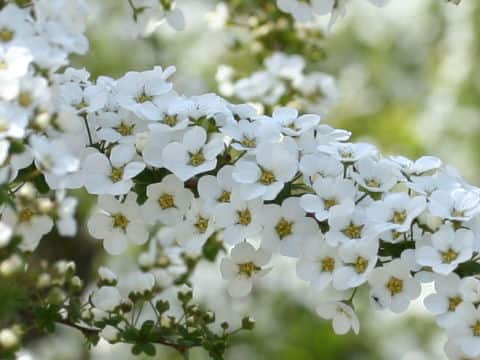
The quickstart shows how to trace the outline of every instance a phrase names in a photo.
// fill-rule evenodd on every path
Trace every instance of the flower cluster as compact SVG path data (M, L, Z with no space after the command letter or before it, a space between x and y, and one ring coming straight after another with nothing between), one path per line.
M276 0L278 8L283 11L292 15L296 21L303 22L308 22L314 20L315 16L321 16L330 14L330 27L337 21L337 19L344 16L346 12L346 8L349 0L313 0L309 1L297 0ZM368 2L377 6L383 6L389 3L391 0L368 0Z
M347 11L347 6L350 0L276 0L276 3L279 9L284 12L292 15L295 20L302 23L312 21L318 16L324 16L330 14L329 28L334 25L337 20L345 15ZM365 0L372 4L381 7L387 5L392 0ZM460 4L461 0L446 0L447 2L451 2L457 5Z
M268 260L274 254L296 259L298 278L308 282L319 297L318 314L333 321L335 332L360 331L352 301L359 286L368 287L373 305L399 313L406 311L411 301L420 296L421 284L434 281L436 292L425 301L449 336L447 351L454 358L480 358L480 281L475 277L480 271L480 189L466 183L456 171L433 156L412 161L403 157L383 157L372 144L350 142L350 133L322 124L322 117L337 94L332 78L320 73L305 74L302 58L279 53L266 60L266 70L234 83L235 94L244 101L255 100L269 105L273 111L262 113L250 104L235 105L214 94L185 96L176 92L171 81L175 68L158 66L144 72L129 72L118 79L102 76L94 80L86 70L66 68L68 53L84 53L88 46L84 33L82 1L72 1L67 8L64 0L38 0L28 9L9 4L0 11L0 171L2 208L0 235L0 273L4 275L25 267L19 254L35 251L41 239L55 227L61 235L74 236L77 229L75 214L77 200L67 195L66 190L83 188L97 199L97 206L86 224L92 237L101 240L107 253L118 256L135 244L143 249L138 261L143 272L133 276L122 296L116 274L105 268L100 269L99 289L89 294L84 305L60 296L48 310L48 321L66 323L80 329L86 337L99 335L112 343L120 341L133 344L133 353L155 354L154 342L182 350L189 346L203 346L220 359L229 333L215 335L207 325L216 322L213 315L191 304L191 290L177 293L183 312L182 322L165 315L170 306L162 298L164 289L184 284L202 257L213 260L224 251L219 267L231 297L243 297L249 294L256 280L272 270ZM83 284L71 271L69 263L61 263L63 278L59 283L44 275L38 288L67 287L79 292ZM285 94L311 99L311 103L298 107L317 107L320 114L301 114L293 107L274 107ZM144 303L150 304L155 317L136 327ZM12 343L13 329L0 330L0 345ZM253 324L247 317L242 326L248 330ZM77 306L64 316L64 306ZM298 2L282 1L284 9ZM336 8L345 2L329 2ZM178 17L173 10L165 16Z
M325 115L331 107L337 102L339 95L335 79L331 76L320 71L305 72L306 63L304 58L299 55L290 55L280 52L276 52L264 60L265 69L255 72L246 78L236 79L233 69L225 65L220 67L217 72L217 79L220 91L225 96L233 96L243 101L258 103L268 108L281 104L290 105L308 112L313 112ZM288 104L284 103L288 98Z
M179 31L185 29L185 20L183 12L176 6L176 0L128 0L132 13L132 17L135 23L138 34L144 37L148 36L155 32L165 21L174 29Z

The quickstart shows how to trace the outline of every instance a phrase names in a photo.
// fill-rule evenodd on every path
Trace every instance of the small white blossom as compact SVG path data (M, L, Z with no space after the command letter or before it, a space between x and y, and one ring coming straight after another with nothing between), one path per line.
M270 259L270 255L262 249L255 249L252 245L247 242L243 242L236 245L231 251L230 258L223 258L220 265L220 270L223 278L229 282L228 287L229 294L233 297L244 297L250 293L253 285L253 280L254 278L263 276L270 271L270 268L264 268Z

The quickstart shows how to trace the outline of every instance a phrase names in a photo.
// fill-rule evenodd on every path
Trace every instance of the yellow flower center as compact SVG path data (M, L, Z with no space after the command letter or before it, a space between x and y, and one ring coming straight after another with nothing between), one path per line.
M23 208L18 214L18 218L19 222L25 223L30 221L34 215L34 213L31 209L27 208Z
M250 260L250 262L239 264L238 265L238 271L239 273L247 276L248 277L252 277L253 274L261 270L261 268L257 266L252 262Z
M377 188L380 187L381 183L374 179L369 179L365 182L366 184L366 185L373 188Z
M339 151L339 153L344 160L347 160L353 158L354 153L353 152L351 149L343 149Z
M163 120L164 123L169 126L172 127L176 126L178 122L178 119L176 115L166 115Z
M338 204L337 200L333 198L329 198L331 199L325 199L324 201L324 205L325 209L329 210L329 209Z
M133 134L133 129L134 131L135 124L129 125L126 123L122 121L120 125L114 129L123 136L128 136Z
M450 263L454 261L458 258L459 253L455 251L452 249L450 247L447 251L441 252L442 262L445 263Z
M249 139L251 138L244 137L244 138L241 143L244 146L250 148L254 148L256 146L256 142L255 139Z
M4 119L0 119L0 132L4 132L8 131L10 127L9 123L5 120Z
M334 271L335 267L335 259L331 257L326 257L321 260L321 271L324 272L328 272L330 273Z
M122 180L123 176L123 169L121 168L112 168L112 169L111 173L110 178L112 181L112 182L116 183Z
M347 227L342 230L342 233L346 236L351 239L360 239L362 236L362 231L364 227L364 225L357 225L352 222L347 226Z
M166 209L174 207L174 198L171 194L167 193L163 193L158 199L158 202L160 206L162 209Z
M199 233L203 234L207 231L209 223L209 219L198 215L197 222L194 224L195 226L199 232Z
M391 220L394 224L403 224L405 221L407 217L407 213L404 209L403 211L397 211L393 213Z
M1 30L0 28L0 41L5 42L10 42L12 39L13 41L14 33L14 32L6 28L2 28Z
M7 62L5 60L1 59L0 60L0 70L7 70L8 66Z
M292 234L293 232L293 222L289 221L282 217L275 227L275 229L280 239L282 239Z
M220 196L219 196L217 200L220 202L225 203L230 203L231 199L231 192L225 191L224 190Z
M397 295L403 291L404 282L400 279L393 276L389 279L389 280L386 286L387 288L390 292L391 296Z
M195 167L198 166L199 166L205 162L205 158L202 152L200 150L199 152L191 154L190 155L190 159L189 164Z
M465 211L454 209L453 209L451 213L452 216L455 217L464 217L465 215Z
M32 104L33 100L29 92L21 92L20 93L18 96L18 103L23 107L28 107Z
M449 301L448 311L452 312L455 311L459 304L460 305L463 301L463 300L460 296L456 296L448 299Z
M368 266L369 262L368 260L360 256L358 256L354 264L355 271L359 274L361 274L365 272Z
M153 100L153 96L148 95L144 92L137 96L136 100L137 102L142 104L146 102L151 101Z
M275 182L276 180L276 178L273 172L263 169L262 168L260 179L259 178L260 183L264 184L265 185L269 185Z
M89 104L85 101L83 100L81 101L75 105L75 109L78 110L84 109L85 108L89 106Z
M238 211L238 215L239 221L238 219L239 224L246 226L250 224L252 219L250 210L248 208L240 211Z
M480 321L478 320L477 320L474 325L471 326L472 332L475 337L480 337Z
M121 230L126 231L126 229L129 223L129 221L127 217L120 213L118 213L112 215L113 223L113 227L123 229Z

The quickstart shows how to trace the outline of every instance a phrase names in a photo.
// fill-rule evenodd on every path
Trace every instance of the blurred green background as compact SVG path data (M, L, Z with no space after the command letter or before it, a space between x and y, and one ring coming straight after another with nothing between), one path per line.
M322 42L327 56L323 61L308 65L337 77L342 98L324 122L353 131L353 140L363 140L375 143L387 154L400 154L414 158L425 154L436 155L455 166L474 184L479 184L480 165L480 69L477 65L480 59L480 2L467 0L457 7L447 4L442 0L393 0L391 5L381 9L373 7L364 1L352 1L347 17L339 21ZM404 317L370 311L364 295L359 305L362 327L360 335L337 336L333 334L330 324L318 318L313 310L302 301L302 288L283 286L276 292L274 286L254 294L254 313L259 313L256 331L236 337L226 359L276 359L280 360L379 359L406 360L443 359L442 349L445 338L436 328L434 322L418 302ZM88 55L74 59L75 66L88 68L94 78L100 75L121 76L125 71L150 69L153 65L177 65L178 72L173 79L179 91L191 95L217 90L214 73L219 65L232 59L229 29L212 30L207 27L204 14L213 10L217 2L212 0L179 0L178 5L185 11L188 26L186 31L176 34L164 24L152 38L136 41L125 22L126 0L90 1L92 11L90 30L91 50ZM90 353L82 346L81 339L63 329L55 338L33 342L20 360L130 359L129 350L120 345L112 347L102 343ZM250 59L235 58L235 65L249 67ZM177 359L176 354L164 352L157 359ZM207 356L201 352L193 352L191 359L203 359ZM318 26L323 28L326 19L320 19Z

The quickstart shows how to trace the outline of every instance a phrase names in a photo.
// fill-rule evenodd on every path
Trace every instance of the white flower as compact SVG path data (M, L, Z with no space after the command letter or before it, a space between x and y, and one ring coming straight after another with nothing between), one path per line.
M460 285L460 292L465 300L466 301L474 303L480 302L480 282L477 278L473 277L468 277L463 279Z
M39 213L31 207L22 207L15 212L11 207L6 206L2 214L2 222L14 229L14 233L20 235L22 238L19 248L23 251L34 251L38 245L43 236L50 232L53 226L53 221L49 216Z
M427 309L432 313L437 316L437 321L438 325L444 328L450 327L454 324L457 310L460 304L464 302L464 298L460 292L460 288L461 280L459 276L453 273L447 276L437 277L435 280L435 293L429 295L424 299L424 303Z
M11 227L2 222L0 222L0 249L7 246L10 243L12 234L13 232Z
M114 256L122 253L126 250L128 241L140 245L144 243L148 240L148 229L141 215L139 207L136 202L136 195L130 192L123 203L108 195L102 195L98 197L98 201L99 211L91 216L87 224L90 233L93 237L103 240L103 245L106 251Z
M262 229L262 214L264 210L263 205L263 201L260 199L256 199L248 201L242 200L239 196L234 194L230 204L222 204L217 207L215 211L216 215L216 219L219 227L223 228L223 237L225 242L230 245L234 245L240 243L248 238L252 238L258 235Z
M111 143L120 143L131 144L136 142L136 135L140 132L147 130L146 122L142 120L129 111L122 109L118 111L109 111L100 113L96 118L96 122L100 125L100 129L96 130L96 135L99 140L104 140Z
M391 193L385 196L385 198L370 205L367 211L368 216L377 223L390 229L382 234L381 238L386 241L394 242L404 239L400 235L409 231L413 221L425 210L427 205L426 202L425 197L419 196L410 197L407 193Z
M262 247L272 252L279 251L283 256L296 257L300 255L304 240L318 232L318 227L315 221L311 218L306 217L304 211L301 209L298 198L293 197L285 199L281 206L270 204L263 207L261 216L262 218L263 228L261 236L262 240Z
M458 229L456 232L453 226L448 224L443 226L431 236L431 246L422 246L416 250L416 258L418 263L423 266L431 267L434 272L444 275L448 275L457 268L458 265L471 259L473 252L473 248L474 236L472 231L467 229Z
M351 288L355 288L366 282L371 272L376 265L377 261L378 241L370 240L368 241L357 241L344 244L339 250L339 255L341 263L333 275L333 287L337 290L346 290Z
M184 184L175 175L171 174L166 176L161 183L150 184L147 188L147 200L142 207L142 213L145 219L150 223L154 223L158 221L164 225L171 226L175 225L179 223L190 207L194 197L191 191L184 188Z
M410 301L416 299L421 294L421 287L419 282L410 275L410 270L406 263L399 259L396 259L381 267L374 269L370 275L368 281L371 288L370 296L375 304L382 308L387 308L396 313L402 313L408 308Z
M138 26L139 35L144 37L149 36L158 29L158 28L166 19L169 25L176 30L180 31L185 28L185 19L181 10L176 7L175 1L161 2L154 0L137 0L135 3L137 8L142 9L142 11L136 14L135 22Z
M318 125L320 121L320 116L311 114L306 114L299 117L297 109L285 107L281 107L276 109L275 109L272 115L272 120L280 125L282 130L282 133L288 136L299 136L304 133Z
M346 201L354 201L357 191L353 182L347 179L323 178L318 178L313 184L313 188L316 194L306 194L301 197L300 204L307 213L313 213L318 221L323 221L328 219L331 210L336 206L341 206Z
M429 199L429 210L433 215L454 221L468 221L480 213L480 194L478 190L455 189L451 191L439 190L432 193Z
M214 169L217 163L217 156L223 151L224 147L223 137L217 134L214 135L208 140L206 131L201 127L196 126L189 129L184 135L181 143L177 142L171 143L164 148L162 152L162 156L164 167L174 173L180 180L184 181L189 179L198 174Z
M447 329L447 332L453 343L457 346L468 356L473 357L480 356L480 309L475 308L474 304L465 302L460 305L458 309L455 324Z
M174 132L186 129L191 123L189 115L194 106L194 102L188 99L178 98L173 92L171 97L163 97L162 101L158 101L157 104L162 111L162 115L157 122L150 124L149 127L152 130L157 130L160 132Z
M309 154L302 157L300 161L299 168L302 173L307 181L313 182L319 177L329 177L336 178L342 176L344 168L341 162L335 158L331 156L324 154Z
M97 308L103 311L108 312L114 311L121 303L122 299L121 295L116 287L108 286L103 286L93 293L91 297L92 304Z
M317 291L322 291L330 284L337 268L341 263L338 253L338 249L330 246L326 243L324 237L319 233L318 235L310 237L306 242L301 256L297 262L296 267L296 274L302 279L311 283L312 287Z
M102 266L100 267L99 267L97 272L98 272L99 279L103 282L111 284L116 284L118 280L118 278L116 274L111 270L106 267Z
M19 84L19 88L18 95L16 99L17 105L22 108L28 110L31 114L36 107L46 106L49 102L51 94L51 90L48 88L48 84L47 80L41 77L37 77L28 75L20 79Z
M153 70L142 72L129 72L119 79L117 85L117 89L118 93L117 97L119 105L133 112L141 118L148 120L157 120L161 118L161 111L154 103L160 100L162 96L170 92L172 88L172 84L166 80L175 72L175 67L169 67L164 70L157 65Z
M78 203L78 199L74 197L65 197L65 194L57 192L57 196L55 210L55 223L58 231L60 235L73 237L77 232L77 220L75 217L75 213Z
M101 338L112 344L116 342L120 339L120 333L118 329L110 325L107 325L101 330L99 334Z
M132 178L144 170L145 166L142 162L136 161L132 161L136 154L135 149L132 145L121 144L113 147L109 159L101 153L94 153L86 157L83 163L83 169L85 181L85 186L88 192L92 194L101 194L120 195L128 193L133 185Z
M155 276L151 273L136 272L131 274L126 281L126 287L129 293L130 294L139 295L143 295L150 292L154 289L156 283Z
M78 171L80 164L79 159L71 153L68 144L61 138L50 140L43 136L34 135L30 137L31 150L34 157L37 168L47 173L51 173L57 176L61 176Z
M401 178L401 175L396 165L389 160L383 159L377 161L370 157L368 157L357 162L354 167L356 171L350 173L353 179L365 189L372 192L386 192L392 189Z
M233 179L240 184L240 190L242 197L248 200L261 197L265 200L273 200L283 188L285 183L292 180L296 174L298 165L296 153L282 144L265 144L258 145L255 160L246 160L242 159L237 162L233 175Z
M326 241L332 246L338 247L337 246L353 242L362 242L376 239L381 230L365 215L365 210L356 206L352 200L347 198L339 205L335 206L330 210L328 220L329 230L326 234Z
M263 119L264 118L259 118L254 121L250 121L242 119L226 126L222 128L222 132L228 137L232 138L231 146L238 151L246 151L250 154L255 154L257 145L264 142L269 143L279 142L281 136L279 127L269 118Z
M320 153L324 153L334 157L338 160L344 163L351 163L356 162L364 158L375 155L378 151L373 145L365 143L334 143L336 144L324 145L319 145L317 149Z
M149 125L149 130L142 134L141 141L137 138L136 144L138 148L141 148L144 162L148 165L158 168L164 167L162 155L163 149L169 144L173 142L181 142L183 134L183 131L173 132L167 132L158 126L152 126L159 124L155 123Z
M442 162L439 158L430 156L424 156L414 161L401 156L395 156L390 158L400 165L402 169L407 175L416 177L421 176L427 176L431 175L442 166Z
M249 294L252 288L254 278L263 276L271 270L264 267L268 262L270 258L270 254L261 249L256 250L252 245L247 242L243 242L236 245L231 251L230 258L223 258L220 265L220 270L223 278L229 282L228 289L229 294L233 297L243 297Z
M62 101L62 105L74 108L78 113L93 112L102 108L106 103L108 98L108 94L104 92L100 86L91 86L93 85L82 86L77 83L67 83L60 86L59 93Z
M27 126L28 122L28 113L24 111L18 107L13 105L9 103L0 102L0 139L7 138L23 138L25 135L25 130Z
M360 324L357 316L351 306L339 301L334 301L328 302L321 303L317 306L316 310L319 316L323 318L328 320L332 320L332 325L335 333L339 335L343 335L347 333L351 330L356 334L358 334L360 329Z
M203 176L199 179L197 187L200 198L204 201L206 205L213 209L217 208L219 205L231 203L232 193L234 190L235 184L233 180L232 175L234 168L233 166L228 165L222 167L218 172L216 176L208 175Z
M185 215L183 221L179 222L175 228L178 234L177 237L180 244L182 246L188 251L195 252L199 251L207 240L213 233L216 229L215 218L212 210L205 206L205 205L201 200L197 199L192 202L192 203L190 208Z
M28 48L24 47L16 46L6 47L0 44L0 79L3 81L7 81L11 80L18 79L26 75L30 64L33 59L31 54ZM11 99L16 96L16 94L11 97L4 94L3 90L6 89L2 86L0 86L2 97L9 99Z

